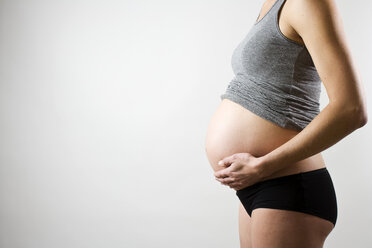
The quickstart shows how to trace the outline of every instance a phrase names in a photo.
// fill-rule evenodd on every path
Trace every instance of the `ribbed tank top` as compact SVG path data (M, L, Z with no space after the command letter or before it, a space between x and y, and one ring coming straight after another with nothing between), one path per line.
M221 100L225 98L237 103L259 116L284 128L300 131L306 127L320 111L319 108L319 101L321 89L321 81L312 59L306 47L286 37L279 28L278 19L278 14L285 0L277 0L271 7L266 14L253 24L248 33L235 49L231 58L231 63L233 71L235 75L228 85L224 94L220 95Z

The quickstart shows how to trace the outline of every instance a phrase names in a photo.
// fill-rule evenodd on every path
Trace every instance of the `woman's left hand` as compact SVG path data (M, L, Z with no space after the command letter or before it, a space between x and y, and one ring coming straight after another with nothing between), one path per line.
M229 187L238 190L247 187L254 184L258 182L262 179L261 177L262 163L262 159L255 157L249 153L236 153L221 160L218 164L222 169L214 173L216 180Z

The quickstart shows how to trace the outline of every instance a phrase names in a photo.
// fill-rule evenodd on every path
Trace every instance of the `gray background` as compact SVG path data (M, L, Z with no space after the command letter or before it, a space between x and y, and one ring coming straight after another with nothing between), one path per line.
M232 50L245 35L255 20L264 1L165 1L73 0L60 1L0 0L0 248L165 247L222 247L239 247L238 228L238 200L233 190L216 182L204 151L204 140L208 122L220 101L219 97L233 76L230 61ZM369 123L322 153L334 181L339 205L338 224L326 241L325 247L365 247L372 242L372 198L371 176L372 171L370 155L372 132ZM371 55L372 36L370 30L372 2L359 0L353 1L339 0L337 4L342 15L349 44L365 87L366 94L371 95L372 86ZM329 102L322 85L321 108Z

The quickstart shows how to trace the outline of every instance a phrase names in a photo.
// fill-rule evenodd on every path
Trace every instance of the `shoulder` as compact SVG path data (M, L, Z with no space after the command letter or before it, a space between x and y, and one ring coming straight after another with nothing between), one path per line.
M331 14L337 12L337 9L336 0L286 0L287 3L290 8L295 9L303 14L310 13L315 14L319 17L324 16L324 14Z
M287 0L289 14L287 18L288 22L296 31L300 36L306 32L318 30L320 32L324 31L333 33L337 35L337 33L343 32L341 15L340 14L336 4L336 0Z

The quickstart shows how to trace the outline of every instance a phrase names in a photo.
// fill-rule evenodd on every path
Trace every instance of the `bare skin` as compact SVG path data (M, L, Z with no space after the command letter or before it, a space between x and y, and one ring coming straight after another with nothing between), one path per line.
M215 171L216 179L223 184L237 190L245 187L265 178L271 178L320 168L325 166L320 152L333 145L349 134L367 123L366 99L363 95L361 82L358 77L351 55L347 46L341 19L336 6L334 0L287 0L283 5L279 20L279 26L283 34L289 38L301 44L305 44L312 58L328 94L329 103L321 112L305 129L298 133L283 129L257 117L227 100L223 101L212 118L206 141L206 149L210 163ZM285 248L305 247L321 248L326 238L333 228L333 224L325 219L310 215L293 211L261 208L255 209L250 218L240 203L239 208L239 228L241 248ZM263 6L259 20L266 13L275 1L269 0ZM218 160L223 160L222 167L217 164ZM250 124L245 129L243 124Z

